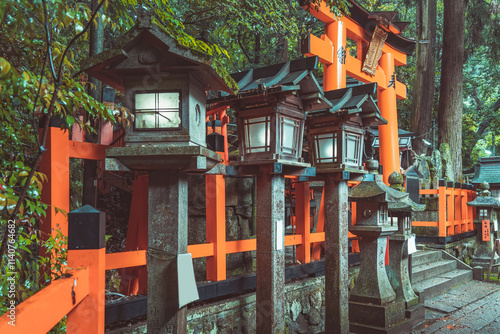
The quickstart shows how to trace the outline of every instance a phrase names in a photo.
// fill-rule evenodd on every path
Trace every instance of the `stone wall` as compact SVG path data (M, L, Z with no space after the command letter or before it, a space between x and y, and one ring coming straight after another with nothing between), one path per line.
M256 334L256 324L260 317L256 310L255 299L255 293L244 295L189 308L187 317L188 323L188 334L211 334L215 333L232 334ZM293 334L299 333L303 334L312 333L318 333L324 331L325 305L324 276L309 278L286 284L284 297L285 307L285 313L286 333ZM131 334L146 333L146 326L144 322L130 327L107 332L111 334ZM359 267L349 267L350 288L352 288L359 271Z

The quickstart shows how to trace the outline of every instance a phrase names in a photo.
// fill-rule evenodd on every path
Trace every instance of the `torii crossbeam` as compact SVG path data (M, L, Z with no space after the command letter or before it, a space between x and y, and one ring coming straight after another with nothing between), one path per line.
M324 65L323 91L327 91L346 87L346 75L365 83L377 83L378 106L383 117L387 120L389 124L379 126L380 140L380 162L383 166L383 176L386 183L389 175L395 171L400 172L397 111L396 99L406 99L406 86L397 80L395 74L395 66L406 65L407 54L412 54L415 42L401 36L401 32L407 27L407 23L392 21L398 12L368 12L353 0L351 0L350 16L335 17L323 0L317 10L314 6L305 9L318 19L325 23L325 34L319 38L313 35L308 36L302 43L302 52L307 56L319 56L320 60ZM347 47L347 37L356 42L357 57L351 56Z

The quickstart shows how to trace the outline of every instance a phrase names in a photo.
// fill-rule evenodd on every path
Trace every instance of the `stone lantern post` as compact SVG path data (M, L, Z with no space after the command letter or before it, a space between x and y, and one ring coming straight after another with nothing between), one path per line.
M366 127L386 123L371 96L376 92L376 84L366 84L325 92L325 97L332 103L332 108L309 112L306 122L310 156L311 162L325 181L325 201L326 205L325 216L325 294L326 307L325 332L335 334L349 334L348 281L348 181L350 177L350 173L359 174L365 173L362 164L362 160L364 149L364 136Z
M397 203L407 198L408 194L398 191L387 186L382 180L382 176L378 174L378 161L370 160L365 163L369 173L363 176L363 181L349 191L349 200L357 203L356 208L357 221L355 225L349 227L349 231L358 236L359 240L361 261L359 275L349 297L350 330L355 332L362 333L373 333L375 329L380 333L389 332L394 328L398 328L398 333L411 332L410 324L405 321L405 301L398 298L388 278L385 267L385 254L387 243L387 237L398 231L398 226L396 222L389 218L389 203ZM404 323L407 327L402 328L398 325Z
M387 274L392 287L396 294L396 300L404 301L406 310L406 317L412 319L414 323L421 321L425 318L425 309L423 304L419 304L419 298L414 292L410 282L409 267L409 254L410 256L409 244L411 241L415 247L415 236L412 232L412 213L416 211L424 211L426 206L416 203L409 197L404 197L397 201L390 201L388 205L390 220L397 220L398 231L389 236L390 245L389 250L389 267L386 266ZM388 179L391 188L401 192L405 192L403 185L403 176L397 172L393 172Z
M500 258L496 253L494 249L494 237L493 237L495 226L498 226L498 213L496 210L500 209L500 202L498 199L491 197L491 193L489 190L489 185L486 181L480 184L478 196L471 202L466 203L470 206L476 207L476 218L474 221L476 228L476 237L477 247L473 258L471 262L471 267L480 266L484 268L488 268L490 263L492 253L495 252L493 260L493 264L497 264L500 262Z
M315 176L315 169L308 163L304 162L302 150L306 112L329 107L330 103L322 96L321 89L312 72L318 65L318 58L302 59L237 73L232 75L240 87L239 95L230 95L210 100L211 105L220 104L230 106L237 112L239 155L237 162L232 162L228 169L228 174L232 169L239 175L255 175L257 183L257 239L256 262L257 266L256 285L256 333L285 333L285 298L284 294L285 278L285 247L284 243L285 221L285 175L307 176Z
M138 23L119 39L116 47L86 60L82 65L87 73L124 93L124 104L134 115L131 126L126 129L125 147L107 148L106 169L111 170L149 172L148 247L147 257L148 277L147 323L148 333L186 333L186 304L198 298L190 254L187 254L188 212L188 201L187 172L203 173L215 166L220 160L219 155L206 148L206 129L205 124L206 90L221 90L230 92L223 80L217 75L203 55L180 46L158 22L140 13Z

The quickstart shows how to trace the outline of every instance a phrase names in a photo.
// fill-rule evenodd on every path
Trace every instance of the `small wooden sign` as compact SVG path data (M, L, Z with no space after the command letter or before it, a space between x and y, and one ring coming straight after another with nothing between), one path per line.
M488 220L482 220L482 241L490 241L490 221Z

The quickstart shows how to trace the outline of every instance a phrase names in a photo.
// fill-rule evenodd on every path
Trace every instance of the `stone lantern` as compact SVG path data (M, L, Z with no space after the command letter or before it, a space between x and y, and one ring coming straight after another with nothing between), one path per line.
M302 150L306 112L327 108L331 106L321 92L321 89L311 71L318 66L318 57L312 57L233 74L233 76L240 86L239 95L232 95L210 100L210 103L224 103L231 106L236 112L239 141L239 164L248 165L257 165L265 163L276 162L301 166L311 166L303 163Z
M308 112L307 123L307 131L312 165L317 168L318 173L325 172L351 171L357 173L363 171L362 160L362 154L364 150L364 142L365 128L369 126L386 124L388 122L382 118L379 110L371 95L376 93L376 84L372 83L325 92L325 96L333 106L331 109Z
M480 266L488 269L490 262L493 251L495 254L493 259L493 264L498 264L500 260L494 248L494 237L493 237L495 226L498 226L498 214L497 210L500 209L500 202L497 198L491 197L490 187L488 183L485 181L479 185L478 196L471 202L466 203L470 206L476 207L476 218L474 221L476 228L476 237L477 247L473 258L471 262L471 267Z
M409 267L410 241L415 252L415 236L412 232L412 212L425 210L426 206L416 203L408 196L396 201L390 201L388 206L390 219L397 221L398 231L389 236L390 245L389 250L389 267L386 266L387 274L392 287L395 291L397 300L404 301L406 310L406 316L416 322L425 318L425 310L423 304L419 304L419 297L414 293L410 280ZM397 172L393 172L388 179L391 188L404 193L403 180L403 176Z
M310 157L311 163L325 179L325 203L332 203L327 207L325 219L325 287L326 311L325 328L326 332L344 332L349 330L348 287L348 202L347 198L348 188L347 181L350 177L350 173L364 173L362 162L364 147L364 128L371 125L385 124L386 122L381 116L376 104L370 96L376 92L376 84L365 84L324 92L325 96L331 104L331 108L313 111L308 111L306 122Z
M369 160L365 163L369 173L362 176L363 180L356 186L349 190L349 200L356 203L357 224L349 227L349 231L360 238L359 242L361 259L360 271L354 287L349 296L349 310L351 325L351 331L366 331L369 326L385 329L405 320L405 302L396 298L396 294L388 278L385 267L385 253L387 245L387 237L398 231L397 222L389 218L389 203L398 203L408 198L408 194L398 191L387 186L382 180L382 176L377 173L379 163L374 160Z
M206 57L198 52L182 47L160 24L140 13L138 23L118 40L116 47L86 60L82 66L87 73L124 93L124 104L134 115L132 126L126 129L125 147L116 147L107 149L106 169L110 170L149 171L148 206L148 293L147 308L148 333L186 333L186 304L198 298L190 254L187 254L188 209L187 180L186 172L206 172L220 161L219 155L206 147L206 90L231 91L215 72Z
M152 18L141 13L138 23L120 39L117 46L84 61L82 65L86 72L116 89L124 92L124 104L133 114L132 126L126 128L125 148L114 148L107 151L107 158L118 158L121 163L131 170L145 170L164 169L167 164L174 169L208 169L220 160L218 155L207 149L205 116L206 112L206 90L230 91L224 82L215 72L206 56L182 47L156 22L152 22Z
M313 74L318 65L318 57L310 57L232 74L240 89L237 95L222 96L208 101L213 106L229 106L236 111L238 131L239 151L239 159L227 168L228 173L234 170L238 175L256 175L257 201L257 253L256 301L259 318L256 329L257 333L285 333L284 285L285 279L284 271L285 259L284 235L285 213L285 175L308 176L315 176L315 169L302 159L302 147L306 112L332 107L329 101L324 97L320 87Z

